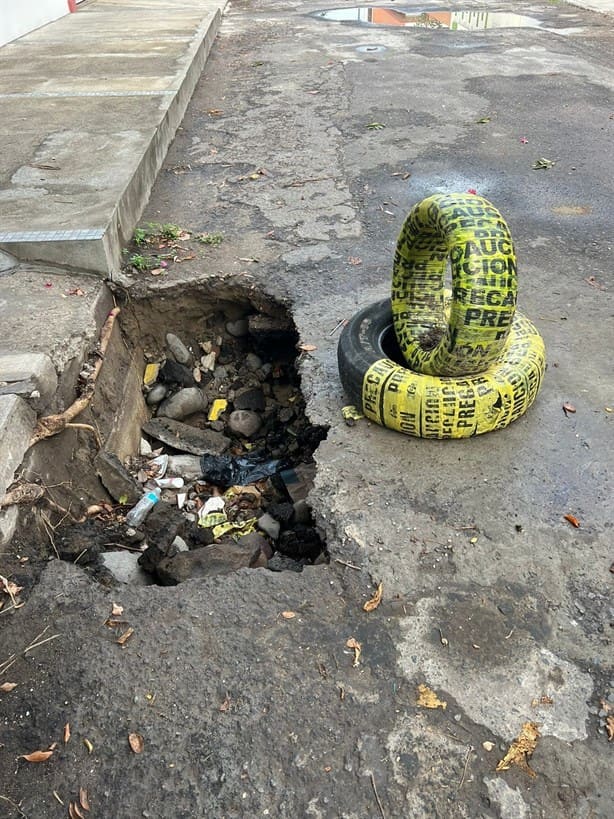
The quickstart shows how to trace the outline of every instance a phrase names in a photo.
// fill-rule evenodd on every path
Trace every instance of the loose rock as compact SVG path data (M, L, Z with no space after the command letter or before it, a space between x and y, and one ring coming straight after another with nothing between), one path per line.
M260 369L263 365L262 359L255 354L250 352L245 356L244 363L245 365L251 372L255 372Z
M279 538L278 549L285 555L295 559L300 559L305 558L309 560L315 560L323 550L323 544L316 530L311 527L302 525L296 525L293 529L282 532Z
M179 364L189 365L192 363L193 359L192 355L182 341L175 335L169 332L166 337L167 346L175 359Z
M188 387L194 386L195 382L191 368L177 362L171 359L167 359L159 373L158 380L166 384Z
M197 387L192 387L180 390L161 404L158 409L157 416L180 420L198 412L204 411L207 406L207 399L203 392Z
M248 320L245 318L240 318L233 321L226 322L226 329L229 334L235 337L242 337L247 335L249 328Z
M168 391L167 387L163 384L155 384L146 395L146 402L149 406L153 406L163 401L166 396Z
M280 532L280 525L278 521L274 519L271 515L267 513L259 518L257 522L258 528L274 540L278 539Z
M260 429L262 424L261 418L254 412L247 410L235 410L230 414L228 425L231 432L246 438L250 438L256 434Z

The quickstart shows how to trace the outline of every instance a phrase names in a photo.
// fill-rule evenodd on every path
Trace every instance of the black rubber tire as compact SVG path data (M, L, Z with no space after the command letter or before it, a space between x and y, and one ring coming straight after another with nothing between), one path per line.
M392 326L391 300L388 298L363 308L352 317L341 333L337 351L339 374L345 392L353 406L362 407L363 378L368 369L380 359L393 356L393 351L387 354L383 351L382 339ZM396 344L393 336L392 341Z
M545 354L543 341L532 323L519 313L515 314L507 345L498 359L486 372L466 377L440 377L417 373L396 362L403 360L393 334L391 301L386 299L361 309L348 323L341 334L338 346L338 364L341 381L348 397L370 420L408 435L427 438L460 438L469 437L504 427L522 415L533 402L539 390L545 369Z

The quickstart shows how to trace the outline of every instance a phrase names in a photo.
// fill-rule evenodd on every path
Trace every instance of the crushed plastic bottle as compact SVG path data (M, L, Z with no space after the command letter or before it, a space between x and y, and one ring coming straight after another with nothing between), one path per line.
M128 526L137 527L143 522L151 510L159 500L161 492L159 487L157 487L145 493L133 508L126 514L125 522Z

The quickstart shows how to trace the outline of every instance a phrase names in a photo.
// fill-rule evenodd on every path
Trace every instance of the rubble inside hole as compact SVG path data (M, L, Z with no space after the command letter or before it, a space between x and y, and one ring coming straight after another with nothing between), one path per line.
M122 462L111 453L99 452L94 465L112 501L91 504L86 522L62 527L56 538L61 557L77 562L106 585L118 582L175 585L189 579L228 573L243 568L263 568L275 571L302 571L304 566L329 562L327 549L317 529L307 497L315 475L313 453L328 430L311 423L307 417L297 369L298 337L288 311L282 308L263 313L244 303L205 313L182 332L180 311L170 320L157 318L157 339L146 339L142 362L144 399L152 416L143 424L140 451ZM159 495L139 525L127 525L126 516L145 493L154 491Z

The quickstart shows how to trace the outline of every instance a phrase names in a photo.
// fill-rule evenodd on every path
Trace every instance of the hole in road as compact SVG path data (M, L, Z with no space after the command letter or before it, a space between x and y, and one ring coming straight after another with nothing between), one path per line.
M413 11L381 6L364 6L316 11L311 14L314 18L332 22L361 25L427 29L443 29L468 32L489 29L512 28L541 28L540 21L532 17L513 13L482 10L457 11L453 10Z
M297 364L309 351L301 351L291 314L283 304L226 282L207 283L208 292L184 287L127 301L118 318L121 334L116 327L97 385L88 420L103 442L99 450L93 434L79 432L80 453L57 453L49 458L71 462L72 497L63 496L62 503L78 521L68 524L58 511L46 528L48 553L83 566L100 582L174 585L190 578L224 574L243 568L301 571L304 566L328 562L328 554L307 500L315 475L314 451L327 434L327 428L310 423L306 413ZM47 485L58 485L51 466L46 476ZM66 433L51 439L58 446ZM92 481L92 471L100 478L97 487Z

